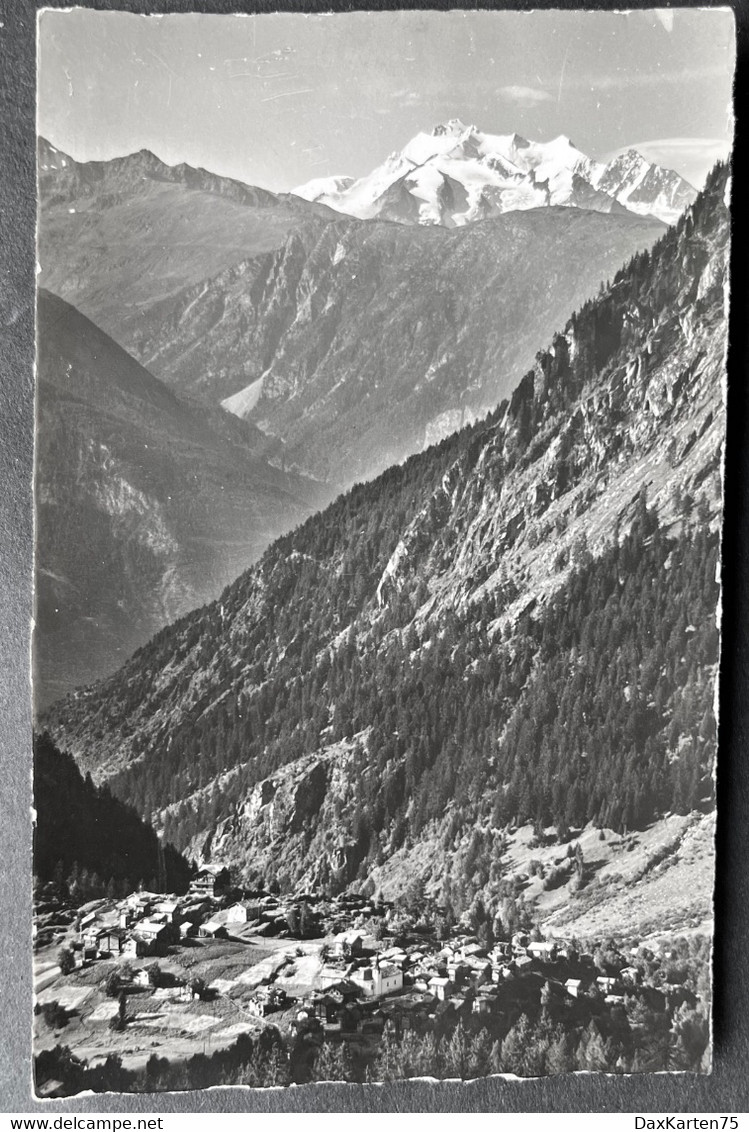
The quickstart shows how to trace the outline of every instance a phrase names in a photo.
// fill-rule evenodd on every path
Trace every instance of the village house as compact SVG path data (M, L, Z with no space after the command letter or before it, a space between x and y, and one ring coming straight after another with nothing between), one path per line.
M361 987L349 978L343 977L337 982L329 985L326 992L340 997L342 1003L347 1004L354 1003L360 999L361 995Z
M381 1012L384 1017L384 1032L393 1035L399 1040L403 1033L419 1028L422 1021L428 1014L430 999L424 1000L411 996L404 999L396 999L382 1003Z
M426 1024L434 999L427 993L417 995L415 994L393 1000L390 1005L397 1011L401 1021L401 1031L421 1028Z
M158 925L166 929L166 940L173 944L179 940L180 934L179 924L175 924L173 920L164 912L153 911L147 919L141 920L138 929L145 924L152 925L154 930Z
M86 946L85 944L77 943L73 945L73 960L76 968L81 968L90 962L98 958L98 949L94 946Z
M386 1018L384 1014L380 1010L376 1010L369 1014L362 1017L360 1028L362 1033L378 1034L382 1034L385 1028Z
M202 923L198 929L198 936L205 938L225 937L228 933L228 929L232 926L242 925L246 923L248 913L245 905L238 902L226 908L213 913L210 919Z
M199 925L197 934L201 938L216 938L225 937L227 933L225 921L215 916Z
M555 943L546 941L531 941L527 947L527 953L532 957L545 962L552 962L556 961L557 955L557 947Z
M403 971L389 963L382 963L376 960L371 966L360 968L350 973L349 977L352 982L360 986L366 997L379 997L400 992L403 988Z
M95 924L88 928L85 934L82 935L80 941L84 950L89 951L93 951L95 956L98 955L98 936L100 928Z
M258 910L273 910L278 909L280 903L277 897L269 894L257 898L255 905Z
M399 1041L404 1029L404 1021L408 1021L402 1015L393 1013L384 1013L384 1024L383 1033L392 1035Z
M124 908L132 912L138 919L148 915L152 910L157 898L155 895L144 891L139 891L129 895L124 902Z
M454 957L447 962L446 971L448 977L453 984L459 985L468 979L470 968L460 959Z
M341 966L327 965L321 969L318 978L319 986L323 991L339 982L345 977L346 972Z
M441 1001L445 1001L448 996L449 992L452 988L452 984L450 978L439 976L434 976L428 982L427 986L429 991L433 996Z
M177 925L181 922L181 913L179 900L173 899L167 899L157 902L154 909L156 913L167 917L167 921Z
M478 957L468 962L468 976L471 983L474 987L478 987L487 982L491 981L492 968L491 962L486 958L478 958Z
M564 985L567 993L573 997L577 998L584 990L582 981L578 978L570 978L566 980Z
M93 925L94 925L97 917L95 911L91 911L80 918L79 925L79 935L81 939L91 935Z
M125 939L122 948L121 955L127 959L145 957L155 953L156 949L153 941L144 939L134 934Z
M355 930L340 932L335 936L332 947L332 954L347 958L361 955L363 950L363 938L361 933Z
M477 943L469 943L459 949L458 954L464 959L468 960L478 958L478 957L485 958L487 955L487 950Z
M126 937L124 930L118 927L102 928L96 934L96 949L101 957L118 956L122 953L123 947Z
M337 991L327 991L322 993L313 995L304 1001L304 1006L311 1016L319 1018L322 1022L330 1023L335 1021L343 1005L343 996Z
M205 897L197 897L193 896L181 904L180 911L181 926L186 921L198 925L199 923L211 909L212 904L211 900Z
M213 897L215 893L216 881L215 875L211 870L205 869L201 869L196 876L190 883L190 892L206 896Z
M212 869L206 868L201 868L197 875L190 883L190 892L198 895L214 897L222 886L222 882L225 882L225 870L218 872Z
M235 924L246 923L248 919L247 907L241 902L235 902L217 914L226 924Z
M615 993L619 986L619 979L614 977L604 976L598 976L595 981L600 990L609 995Z
M301 1009L291 1022L289 1027L292 1037L306 1037L312 1040L313 1043L318 1044L322 1041L323 1034L321 1021L311 1013L309 1009Z
M488 1014L493 1012L497 1009L499 1002L499 988L493 985L485 985L479 989L472 1005L472 1011L476 1014Z
M170 924L154 918L140 921L135 935L144 942L151 945L155 952L164 952L170 943L179 938L179 933Z

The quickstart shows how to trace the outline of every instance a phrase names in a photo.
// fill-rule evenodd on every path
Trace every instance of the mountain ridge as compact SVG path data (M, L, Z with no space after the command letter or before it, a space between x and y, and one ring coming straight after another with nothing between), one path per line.
M110 190L113 196L130 192L141 181L151 179L183 184L188 188L203 191L247 205L272 207L281 202L292 212L302 215L330 216L330 210L322 206L299 209L299 200L291 193L279 193L182 162L168 164L147 148L105 160L79 161L55 147L44 136L39 136L37 144L37 160L41 185L46 194L55 189L60 196L66 198L80 192L90 192L102 184L111 184Z
M288 195L282 197L187 165L169 166L147 150L110 161L78 163L40 138L38 154L39 216L38 254L41 286L70 302L132 354L132 347L122 329L129 318L136 322L149 305L249 257L281 246L290 230L307 225L322 226L338 215L330 210Z

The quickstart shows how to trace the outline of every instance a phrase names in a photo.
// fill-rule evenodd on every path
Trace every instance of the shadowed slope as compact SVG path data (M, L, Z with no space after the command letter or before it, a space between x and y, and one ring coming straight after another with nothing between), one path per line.
M38 305L37 574L36 696L38 705L112 669L163 623L216 595L226 582L254 560L271 540L329 497L314 482L286 475L267 463L269 444L256 429L225 414L186 405L78 311L42 289Z

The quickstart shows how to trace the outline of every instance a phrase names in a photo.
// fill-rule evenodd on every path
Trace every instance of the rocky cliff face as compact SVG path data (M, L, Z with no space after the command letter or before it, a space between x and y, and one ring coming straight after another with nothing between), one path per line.
M236 858L238 852L262 874L275 858L303 886L312 889L347 886L355 878L357 865L355 839L344 817L354 806L356 799L356 767L367 759L367 735L333 744L321 751L305 756L258 783L251 789L230 816L219 820L207 834L198 834L190 844L194 858L202 862ZM171 816L168 810L163 819L168 822Z
M294 232L279 251L246 262L155 306L141 316L131 332L135 354L170 385L222 403L284 441L286 462L316 476L346 483L367 478L420 449L446 431L446 421L460 423L484 413L512 390L544 340L637 250L650 245L660 229L650 221L555 209L512 214L455 232L340 220L321 231Z
M398 884L405 858L439 889L447 875L433 861L451 859L469 891L499 892L504 827L516 820L642 830L657 816L707 807L714 749L713 686L717 665L715 554L720 518L728 222L724 202L726 170L719 168L691 211L650 253L641 255L557 334L509 399L487 418L345 496L274 547L210 607L185 618L143 649L115 676L57 707L45 722L86 768L137 803L196 857L235 864L247 873L293 882Z
M42 289L38 306L38 376L36 662L35 698L38 706L117 667L160 627L215 596L236 574L257 558L270 540L326 498L319 486L282 473L269 465L267 440L248 424L186 405L71 306Z

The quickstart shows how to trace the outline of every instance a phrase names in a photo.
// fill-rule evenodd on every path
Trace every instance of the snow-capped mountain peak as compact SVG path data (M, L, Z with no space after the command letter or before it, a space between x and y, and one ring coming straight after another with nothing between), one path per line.
M436 124L432 131L432 136L438 137L443 136L448 136L459 137L469 131L475 130L475 126L468 126L459 119L455 118L450 120L446 123Z
M697 192L675 172L650 163L635 149L629 148L605 163L586 156L565 133L545 142L534 142L514 133L503 136L485 133L455 117L413 137L401 151L390 154L383 164L359 180L344 177L316 179L295 190L298 196L324 203L339 211L365 219L377 217L407 223L459 226L508 211L556 205L606 212L626 211L655 216L670 224L694 198Z

